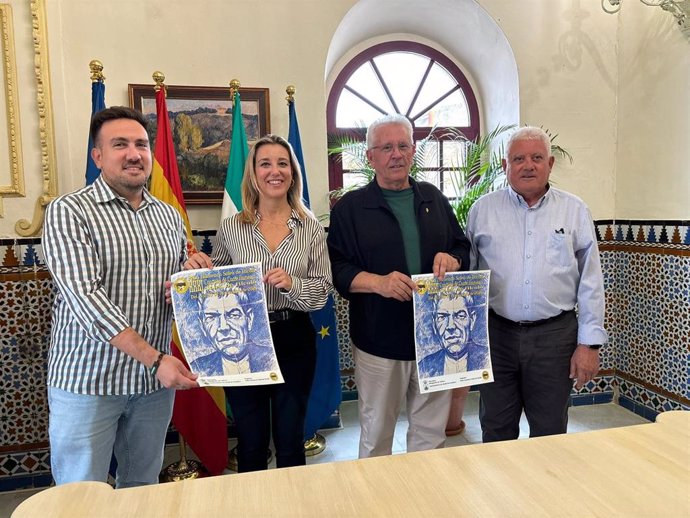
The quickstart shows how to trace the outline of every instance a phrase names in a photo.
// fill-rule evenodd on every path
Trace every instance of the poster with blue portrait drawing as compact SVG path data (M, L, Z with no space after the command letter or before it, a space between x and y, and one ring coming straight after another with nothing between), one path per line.
M446 274L443 281L439 281L431 273L411 276L419 289L413 294L416 359L421 393L432 392L485 383L493 381L488 334L488 294L490 272L486 271L456 272Z
M197 382L202 386L239 386L283 383L283 377L279 368L271 335L260 262L205 269L190 270L177 273L172 276L171 295L176 322L183 351L191 370L199 375Z

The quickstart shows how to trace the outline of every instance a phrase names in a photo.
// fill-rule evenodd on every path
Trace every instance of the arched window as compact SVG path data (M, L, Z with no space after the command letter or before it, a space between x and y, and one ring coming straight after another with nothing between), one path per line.
M435 183L451 198L455 195L451 182L444 180L444 171L457 164L457 157L462 156L461 142L450 137L451 132L459 132L469 139L475 139L479 134L480 126L478 105L470 84L456 64L437 50L419 43L400 41L377 44L360 53L346 65L336 78L328 98L327 111L327 129L330 136L347 135L356 140L364 141L367 125L387 113L399 113L409 118L414 128L414 139L418 143L434 130L434 139L426 142L422 165L425 180ZM330 190L350 185L357 181L356 175L350 172L351 166L346 157L332 156L329 162L329 186Z

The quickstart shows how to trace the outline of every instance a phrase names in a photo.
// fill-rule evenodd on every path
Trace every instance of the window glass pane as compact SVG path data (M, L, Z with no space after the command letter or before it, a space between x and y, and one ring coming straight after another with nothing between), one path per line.
M415 157L421 167L438 168L439 155L438 148L439 142L432 140L428 140L424 142L416 142L417 149Z
M441 66L436 62L432 67L422 88L411 113L412 116L416 115L422 110L438 100L442 96L457 86L457 81Z
M457 140L443 141L443 162L442 166L445 168L454 168L463 164L465 160L465 152L466 150L465 143Z
M362 127L366 128L372 122L383 115L379 112L346 90L343 90L340 96L336 110L336 126L342 128Z
M370 63L367 62L357 69L346 83L347 86L351 88L359 94L366 98L387 113L393 113L394 110L386 93L374 71Z
M449 198L456 198L461 195L463 189L461 183L460 179L455 175L449 172L444 172L443 177L443 193Z
M342 152L342 164L343 170L362 169L366 164L366 158L363 146L352 145L347 147L347 150Z
M434 105L431 109L415 120L416 127L429 127L436 126L440 127L459 126L466 127L470 125L469 113L466 100L461 90L457 90L440 102Z
M378 56L373 59L382 77L401 113L406 114L426 70L430 59L424 56L408 52L392 52Z
M419 172L417 176L417 180L425 181L431 183L437 187L439 187L440 183L440 175L439 171L435 170L425 170Z
M346 188L354 186L360 186L366 184L366 178L361 174L357 173L343 172L343 187Z

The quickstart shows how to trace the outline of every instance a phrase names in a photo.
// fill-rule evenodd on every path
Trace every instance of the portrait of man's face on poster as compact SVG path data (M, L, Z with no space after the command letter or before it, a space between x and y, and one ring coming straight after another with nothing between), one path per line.
M437 293L427 294L426 299L423 303L422 324L416 329L418 345L418 369L421 378L442 376L465 373L486 368L488 364L488 345L485 332L478 323L481 311L485 309L485 305L462 288L451 286L447 289L442 289Z
M206 291L197 301L197 316L203 341L207 347L207 353L197 357L190 362L193 371L206 376L237 375L275 370L278 366L275 352L266 334L270 332L261 314L261 306L254 297L233 284Z
M253 323L254 317L248 298L243 292L221 293L208 294L200 303L203 328L214 348L226 358L236 361L240 359L245 355Z
M473 306L471 297L457 294L440 297L435 303L433 323L440 345L445 349L447 354L456 359L467 354L468 350L467 346L475 320L472 310Z

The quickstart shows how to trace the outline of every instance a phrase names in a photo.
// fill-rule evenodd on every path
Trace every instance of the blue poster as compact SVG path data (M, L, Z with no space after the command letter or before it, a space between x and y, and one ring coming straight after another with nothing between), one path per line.
M182 348L191 370L199 375L198 381L201 386L237 386L282 383L283 378L279 368L271 336L260 262L213 268L183 271L172 276L171 297Z
M419 289L413 295L417 368L420 382L420 392L424 393L486 383L493 381L488 334L488 305L489 271L448 272L441 282L431 274L412 275Z

